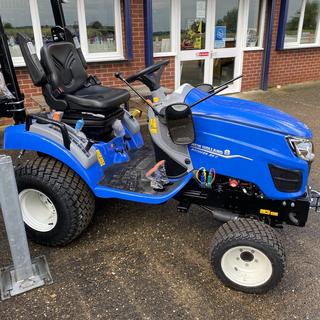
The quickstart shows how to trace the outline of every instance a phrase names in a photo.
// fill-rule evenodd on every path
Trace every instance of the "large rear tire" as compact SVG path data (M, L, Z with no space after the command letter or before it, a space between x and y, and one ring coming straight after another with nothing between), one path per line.
M95 208L95 202L94 197L91 191L84 181L71 169L59 161L48 157L38 156L34 159L26 162L17 166L15 170L20 202L27 233L29 238L35 242L43 245L54 246L62 246L69 243L81 234L91 221Z
M285 269L285 254L284 249L278 236L271 227L253 219L239 219L234 221L230 221L222 225L218 230L215 235L210 255L211 262L214 272L223 283L230 288L248 293L264 293L272 289L279 283L283 276Z

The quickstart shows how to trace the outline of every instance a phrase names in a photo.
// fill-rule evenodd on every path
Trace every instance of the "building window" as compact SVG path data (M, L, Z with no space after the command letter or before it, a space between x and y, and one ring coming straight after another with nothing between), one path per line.
M89 61L116 60L123 59L121 15L120 0L78 0L79 30L81 47L87 60Z
M0 0L0 10L5 32L8 38L8 41L10 52L15 63L22 63L23 61L22 55L18 44L16 38L17 33L20 32L24 33L29 36L34 43L34 32L32 24L31 13L30 11L29 0Z
M153 0L152 4L153 20L153 49L155 53L164 52L171 52L172 48L171 37L171 0Z
M296 47L304 47L320 45L319 40L319 33L320 7L320 0L287 0L289 1L287 9L287 17L285 27L284 48Z
M215 28L216 32L214 49L224 48L231 48L236 47L237 35L238 20L239 0L225 0L223 1L217 1L216 4ZM223 40L219 40L219 34L217 33L221 33Z
M79 38L84 55L88 62L98 61L119 60L123 59L122 33L120 0L71 0L63 5L66 24ZM51 29L54 25L54 21L50 1L36 0L0 0L0 10L8 40L13 60L15 66L23 66L24 62L18 45L16 39L17 32L21 32L26 34L31 38L35 45L38 55L45 40L51 39Z
M248 21L246 37L246 47L252 48L253 47L262 47L262 40L263 34L262 35L264 12L265 6L264 8L265 1L261 0L249 0L248 6Z
M86 29L87 33L88 53L117 52L116 39L115 16L114 17L115 7L115 0L92 0L90 1L85 1L85 9Z
M184 51L189 50L200 50L206 48L206 27L207 5L207 1L183 0L185 1L181 1L181 12L180 35L180 50Z
M43 41L50 40L51 38L51 27L55 26L54 19L52 12L50 1L37 0L37 2L40 21L41 29L41 33ZM79 36L79 25L77 11L77 0L69 0L69 2L63 4L63 8L66 24L69 29L73 32Z

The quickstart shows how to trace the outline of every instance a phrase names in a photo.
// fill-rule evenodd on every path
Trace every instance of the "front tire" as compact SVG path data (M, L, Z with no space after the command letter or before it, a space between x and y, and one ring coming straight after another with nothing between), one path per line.
M95 208L95 202L94 197L91 191L84 181L71 169L59 161L48 157L37 156L36 158L17 166L15 170L18 190L22 213L25 224L28 237L35 242L43 245L54 246L62 246L69 243L81 234L91 221Z
M215 235L212 247L210 254L211 264L215 273L222 282L230 288L248 293L264 293L272 289L279 283L283 276L285 269L285 256L284 249L279 238L275 232L271 227L253 219L238 219L224 224L220 227Z

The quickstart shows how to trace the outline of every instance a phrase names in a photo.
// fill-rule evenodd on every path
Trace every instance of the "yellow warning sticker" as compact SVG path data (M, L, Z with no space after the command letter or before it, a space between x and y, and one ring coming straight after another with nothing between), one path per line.
M100 151L101 150L96 150L96 153L98 161L100 165L100 166L104 166L105 165L105 161Z
M275 216L277 216L280 214L277 212L266 209L260 209L260 214Z
M156 118L151 118L149 121L150 130L151 134L156 134L158 133L158 129L157 122Z

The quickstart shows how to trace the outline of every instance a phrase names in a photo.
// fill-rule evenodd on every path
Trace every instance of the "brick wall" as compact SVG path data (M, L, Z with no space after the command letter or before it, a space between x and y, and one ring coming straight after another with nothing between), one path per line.
M273 33L272 50L270 63L269 80L269 85L270 87L278 85L282 85L320 79L320 48L293 49L280 51L275 51L280 9L280 0L277 0L276 4L275 21L273 28Z
M283 85L315 80L320 80L320 48L316 48L294 49L278 51L276 49L276 44L280 11L280 6L281 0L276 0L276 5L273 29L272 46L270 59L269 80L269 87L273 87L279 85ZM258 89L260 85L263 51L244 51L243 68L243 72L242 91L254 89Z
M111 86L123 86L122 82L114 77L114 73L120 71L126 76L144 68L144 29L143 6L143 1L141 0L137 1L131 0L133 31L132 29L133 37L133 61L104 62L94 63L88 63L88 74L94 74L101 80L104 85ZM37 107L37 103L31 98L34 96L41 95L41 89L34 86L28 73L26 68L17 68L16 71L18 80L22 91L25 95L25 105L28 109ZM0 119L0 125L10 123L11 119ZM125 29L123 24L123 41L125 41ZM124 48L126 48L126 44L124 42Z
M129 62L127 61L88 63L88 74L94 74L102 81L103 85L110 86L123 86L122 82L114 77L114 73L120 71L126 76L130 75L144 68L145 64L144 57L144 28L143 5L143 1L141 0L137 1L133 0L131 1L132 15L132 22L133 28L132 32L133 36L133 60ZM37 104L32 97L41 95L41 89L34 86L28 73L26 68L17 68L16 71L20 87L25 96L25 104L27 108L32 109L37 107ZM174 88L175 78L175 74L174 57L169 57L170 62L165 71L162 78L162 85L170 88ZM125 37L124 19L122 19L123 25L122 24L123 34L124 48L126 48ZM11 119L1 119L0 124L6 124L11 122ZM156 61L162 59L155 59Z
M260 87L261 71L262 62L263 56L263 51L258 50L260 51L246 51L244 52L243 63L243 70L242 75L243 73L242 84L242 91L252 90L253 89L257 89Z
M280 7L280 0L276 0L275 22L273 28L273 40L270 64L269 81L269 85L273 86L320 79L320 48L316 48L285 50L280 52L275 50ZM111 86L124 86L121 82L114 77L114 72L121 71L126 76L144 68L144 31L143 0L131 0L132 7L133 41L133 61L89 63L88 73L97 75L104 85ZM243 68L242 90L258 89L260 85L261 73L261 67L263 51L244 51ZM25 68L17 68L17 74L21 89L24 93L26 98L26 107L33 108L37 106L32 97L41 94L41 89L34 87ZM166 69L162 79L162 85L170 88L174 88L175 80L175 61L174 57L169 57L170 63ZM125 29L123 24L123 41L125 41ZM157 58L156 61L165 58Z

